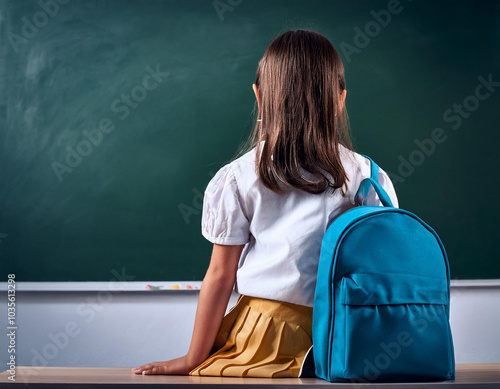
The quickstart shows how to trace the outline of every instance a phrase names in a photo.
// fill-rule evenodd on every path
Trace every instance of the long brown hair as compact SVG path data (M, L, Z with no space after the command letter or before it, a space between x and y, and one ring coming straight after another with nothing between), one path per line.
M255 82L257 86L260 103L257 116L261 121L255 120L253 131L246 143L234 159L256 147L256 171L264 185L275 192L282 193L284 189L291 187L313 193L320 193L328 188L332 188L332 193L339 187L345 197L348 178L342 165L339 149L339 143L352 151L347 112L344 106L340 109L340 95L346 87L343 64L339 55L328 39L323 35L312 30L298 29L283 32L270 43L258 65ZM301 174L299 166L319 179L311 181ZM330 181L321 169L331 174L334 182ZM261 141L265 141L261 151Z

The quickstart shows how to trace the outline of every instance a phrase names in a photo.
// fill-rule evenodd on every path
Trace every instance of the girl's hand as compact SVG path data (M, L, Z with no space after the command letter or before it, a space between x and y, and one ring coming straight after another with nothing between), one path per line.
M139 374L188 375L190 371L197 367L209 356L224 316L236 279L236 274L239 258L245 245L222 245L214 244L210 265L201 285L191 344L188 353L182 357L163 362L154 362L132 369L132 373Z
M192 365L188 360L186 355L182 357L163 362L154 362L140 366L131 370L135 374L148 374L179 375L188 375L190 371L194 369L198 365Z

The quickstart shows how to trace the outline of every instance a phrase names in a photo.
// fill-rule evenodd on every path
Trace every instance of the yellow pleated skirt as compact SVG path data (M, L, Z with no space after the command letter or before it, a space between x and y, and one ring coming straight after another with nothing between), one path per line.
M288 377L299 377L303 361L312 344L312 307L303 306L280 301L258 298L241 294L236 304L224 318L209 357L194 369L188 375L200 376L263 377L267 378Z

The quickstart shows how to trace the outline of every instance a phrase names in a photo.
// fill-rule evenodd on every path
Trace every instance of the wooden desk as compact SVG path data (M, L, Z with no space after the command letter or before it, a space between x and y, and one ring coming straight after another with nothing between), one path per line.
M20 366L16 368L16 381L12 382L6 378L10 375L7 370L0 374L0 388L7 388L11 385L23 385L28 387L65 389L110 388L124 387L128 389L143 387L150 389L163 388L167 385L185 389L202 386L206 389L224 387L229 388L242 387L246 389L272 387L273 389L306 388L329 385L338 388L400 388L409 389L420 388L424 389L435 388L500 388L500 364L457 364L456 369L456 379L452 381L421 383L362 384L350 383L337 383L333 384L323 380L310 378L302 379L277 378L273 379L261 378L205 377L188 376L143 375L136 375L131 372L131 368L84 368L62 367L36 367Z

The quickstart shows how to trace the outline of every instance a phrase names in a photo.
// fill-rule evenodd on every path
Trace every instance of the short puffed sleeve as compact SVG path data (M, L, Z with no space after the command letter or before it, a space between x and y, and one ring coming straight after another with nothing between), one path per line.
M227 164L220 169L208 184L204 194L202 218L202 235L208 240L213 243L224 245L239 245L248 243L250 241L249 222L241 206L240 195L235 175L231 165Z

